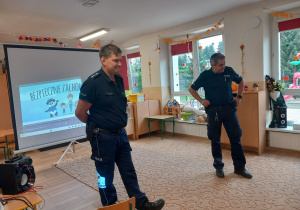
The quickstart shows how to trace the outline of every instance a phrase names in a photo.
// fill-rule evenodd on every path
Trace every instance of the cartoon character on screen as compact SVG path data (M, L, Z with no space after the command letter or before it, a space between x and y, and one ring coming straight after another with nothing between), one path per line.
M63 111L63 115L66 115L66 104L65 103L61 103L61 105L60 105Z
M49 99L48 99L46 103L49 107L49 109L44 112L48 112L50 113L50 117L51 117L55 116L53 115L58 116L57 108L56 108L58 101L57 99L55 102L55 99L51 98Z
M74 104L73 101L73 95L70 93L67 97L69 101L70 114L71 112L72 114L72 109Z
M75 103L75 107L77 107L78 103L78 99Z

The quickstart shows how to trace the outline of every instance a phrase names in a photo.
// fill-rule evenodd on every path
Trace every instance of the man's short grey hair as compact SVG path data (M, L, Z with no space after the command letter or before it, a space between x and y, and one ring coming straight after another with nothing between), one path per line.
M225 58L225 56L221 53L215 53L211 56L210 60L210 64L215 66L216 65L217 65L219 60L224 60Z
M108 44L100 48L99 53L100 60L104 55L105 58L109 58L111 55L112 52L113 54L117 55L122 53L121 49L117 46L113 44Z

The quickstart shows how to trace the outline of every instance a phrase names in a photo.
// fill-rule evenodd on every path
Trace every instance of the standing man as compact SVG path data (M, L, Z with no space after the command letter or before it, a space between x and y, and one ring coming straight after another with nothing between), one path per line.
M231 154L233 161L234 169L234 173L238 174L246 178L252 178L252 176L245 168L246 161L242 145L241 144L241 139L242 133L236 113L236 107L241 103L244 85L244 81L242 77L237 74L231 67L225 66L225 56L220 53L214 53L210 59L211 69L203 72L191 86L189 90L192 96L202 104L205 108L208 118L207 131L208 129L208 137L211 141L212 155L214 159L213 165L215 168L217 177L223 178L224 176L222 157L222 153L220 140L221 132L221 125L223 124L230 140L231 148ZM234 99L231 88L232 80L238 84L238 93ZM203 87L205 91L205 99L201 98L197 92L200 87Z
M120 70L122 57L120 48L112 44L109 44L102 47L99 52L99 56L103 67L98 71L90 76L83 84L81 88L78 104L75 113L79 120L86 123L87 138L90 142L92 149L92 158L95 162L98 177L99 191L103 206L115 204L117 200L117 193L113 183L115 162L118 167L120 174L129 197L136 196L136 208L139 210L161 210L165 202L161 199L154 202L149 202L145 193L141 192L139 186L135 169L132 161L130 144L127 134L124 128L127 124L127 115L126 111L127 101L125 94L123 79L119 74Z

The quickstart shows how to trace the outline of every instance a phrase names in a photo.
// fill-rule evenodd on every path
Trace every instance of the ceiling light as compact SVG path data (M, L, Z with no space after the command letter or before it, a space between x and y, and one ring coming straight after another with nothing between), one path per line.
M88 0L84 2L83 5L83 6L87 6L90 7L100 2L97 0Z
M87 35L81 38L80 37L80 41L85 41L99 36L105 34L111 30L107 28L105 28L100 30Z

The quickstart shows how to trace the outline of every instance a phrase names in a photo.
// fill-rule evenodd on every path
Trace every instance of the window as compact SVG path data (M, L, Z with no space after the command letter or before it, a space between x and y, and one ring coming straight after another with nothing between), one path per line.
M278 63L274 65L279 67L274 69L276 69L275 75L278 75L276 79L284 81L285 86L285 90L282 91L287 107L287 121L288 125L292 125L294 121L299 121L300 117L300 18L295 19L278 22L278 29L275 33L278 40L277 42L275 38L275 43L279 43L277 47L278 51L273 54L278 55L279 59L277 61ZM273 62L276 62L276 56Z
M218 52L223 53L224 53L223 46L223 42L222 35L218 35L211 37L202 39L197 41L197 49L199 68L199 72L201 73L206 70L208 70L211 68L210 63L210 59L211 55Z
M188 92L190 85L193 81L193 58L192 53L183 53L185 54L181 54L172 56L173 70L173 79L174 77L173 90L175 92Z
M132 89L132 93L142 93L143 91L142 84L141 65L140 53L138 52L139 53L128 54L127 56L128 60L128 64L130 73L130 81Z
M219 51L222 53L224 52L223 47L223 42L222 35L217 35L210 37L204 38L196 42L196 46L194 46L192 42L184 44L172 45L171 48L171 52L172 56L171 61L172 66L171 70L172 80L172 97L182 104L198 108L200 108L201 104L193 98L189 92L190 85L198 78L199 74L206 70L210 69L210 58L212 54ZM201 87L198 92L201 97L204 98L204 92Z
M186 105L190 105L190 100L194 98L190 95L189 90L190 86L194 80L194 66L195 64L193 60L193 46L192 42L187 42L189 43L173 45L171 47L171 62L172 88L172 96L178 103Z

